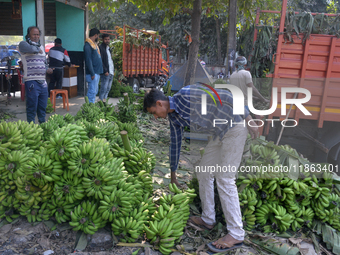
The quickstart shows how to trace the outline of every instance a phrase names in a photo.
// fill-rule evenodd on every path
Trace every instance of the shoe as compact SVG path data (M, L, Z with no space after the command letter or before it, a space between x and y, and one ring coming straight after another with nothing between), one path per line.
M57 96L56 99L62 99L62 96Z
M216 225L211 225L204 223L202 219L201 218L201 217L196 216L192 216L189 218L189 222L190 222L197 226L201 228L203 228L209 231L211 231L215 226ZM204 224L200 223L203 222Z
M101 100L105 103L106 101L106 99Z

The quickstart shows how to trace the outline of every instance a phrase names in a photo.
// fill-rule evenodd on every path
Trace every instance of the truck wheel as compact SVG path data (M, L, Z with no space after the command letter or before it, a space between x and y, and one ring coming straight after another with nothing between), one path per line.
M133 79L132 85L133 91L133 93L137 93L138 94L139 93L140 85L138 80L137 79Z

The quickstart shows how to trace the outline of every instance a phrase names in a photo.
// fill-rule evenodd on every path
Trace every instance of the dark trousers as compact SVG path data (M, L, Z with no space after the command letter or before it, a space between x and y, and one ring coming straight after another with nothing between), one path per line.
M50 95L50 91L54 89L62 89L63 74L64 72L63 68L59 69L55 68L52 74L50 74L50 80L48 88L48 95Z
M36 81L26 81L25 84L26 102L27 122L31 122L35 123L35 117L37 113L38 117L39 123L41 123L45 122L46 111L48 95L47 83L45 82L42 84Z

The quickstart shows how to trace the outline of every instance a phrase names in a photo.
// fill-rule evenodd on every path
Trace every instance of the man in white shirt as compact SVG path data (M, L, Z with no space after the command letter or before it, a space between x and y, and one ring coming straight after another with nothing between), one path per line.
M230 77L230 83L240 88L242 91L244 95L244 102L246 107L248 107L248 101L247 103L248 96L247 87L251 87L253 91L253 97L255 97L261 99L264 103L269 103L269 100L264 98L259 92L253 84L252 79L251 73L249 71L245 70L245 67L244 67L247 63L246 57L240 56L236 58L235 63L236 70Z
M99 94L99 100L106 102L109 93L112 85L114 74L114 64L111 55L110 46L109 48L110 40L110 36L107 34L103 34L102 37L103 42L102 43L99 47L101 55L103 67L103 74L101 74L101 86Z

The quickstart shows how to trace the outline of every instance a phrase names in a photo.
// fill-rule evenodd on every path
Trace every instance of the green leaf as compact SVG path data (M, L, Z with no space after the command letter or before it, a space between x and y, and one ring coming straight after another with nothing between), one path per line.
M137 255L140 249L141 248L138 249L131 254L133 255Z
M299 160L290 156L288 159L288 168L289 170L288 177L291 179L297 180L299 176Z
M77 243L76 241L76 245L75 250L80 251L84 250L86 247L88 243L87 242L87 235L83 232L82 232L78 232L77 235L79 238ZM80 237L79 234L80 233L81 233L80 235Z

